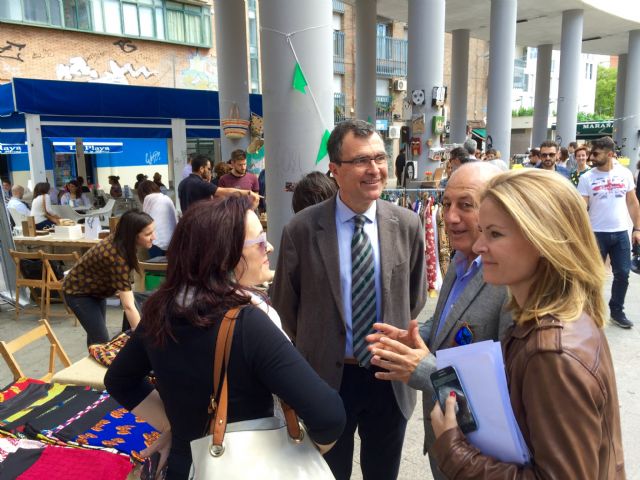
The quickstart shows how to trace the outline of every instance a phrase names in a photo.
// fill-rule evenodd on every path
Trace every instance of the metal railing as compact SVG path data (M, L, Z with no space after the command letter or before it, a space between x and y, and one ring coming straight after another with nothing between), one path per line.
M382 96L376 95L376 118L381 119L390 119L392 114L392 96Z
M385 36L377 36L376 47L376 67L377 75L387 77L407 77L407 60L408 52L406 40L392 38Z
M333 35L333 53L334 73L343 74L345 73L344 58L345 46L344 31L334 30Z
M334 93L334 123L340 122L346 119L346 99L344 93Z

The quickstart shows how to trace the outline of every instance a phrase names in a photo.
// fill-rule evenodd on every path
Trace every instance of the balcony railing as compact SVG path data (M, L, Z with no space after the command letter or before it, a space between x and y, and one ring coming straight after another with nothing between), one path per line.
M344 59L345 45L344 36L344 32L336 30L334 30L333 41L334 39L333 57L334 69L334 73L341 74L345 73Z
M376 98L376 118L381 119L390 119L392 112L392 96L381 96L377 95Z
M384 36L378 36L376 46L376 70L378 76L389 77L407 77L407 41Z
M346 119L346 101L344 93L334 93L334 123L338 123Z
M343 1L341 0L333 0L333 12L338 13L345 13L345 5Z

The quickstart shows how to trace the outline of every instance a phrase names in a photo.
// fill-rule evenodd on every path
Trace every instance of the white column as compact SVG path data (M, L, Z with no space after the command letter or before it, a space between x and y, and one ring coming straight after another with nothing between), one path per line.
M221 119L228 118L231 107L235 104L239 107L240 118L248 120L250 115L249 106L248 63L245 1L233 0L215 0L215 30L218 79L219 87L219 107ZM246 149L249 143L249 134L241 139L227 139L221 131L221 151L223 161L229 160L231 151L238 149Z
M618 56L618 62L615 103L614 118L618 120L614 120L614 139L617 145L621 145L622 135L622 117L624 117L624 112L626 73L627 54L622 54Z
M45 170L44 154L43 150L41 126L40 119L40 115L34 114L25 114L25 124L28 147L28 152L30 171L30 176L34 185L41 182L46 182L47 178ZM54 185L54 180L52 177L49 182Z
M581 75L581 52L583 25L583 10L568 10L563 12L561 39L561 51L559 79L556 140L563 146L567 146L570 142L575 141L576 136L578 105L578 97Z
M534 106L533 125L531 144L531 148L538 148L543 141L547 139L548 133L549 102L552 55L553 46L550 43L537 46L537 54L536 77Z
M511 102L513 83L516 29L517 0L491 0L490 30L490 60L487 113L487 141L491 135L492 146L501 152L502 159L508 162L510 156L511 122L512 107Z
M450 119L450 138L452 143L463 143L466 138L467 116L468 63L469 57L469 42L470 34L469 30L462 29L452 31L452 51L451 55L452 59L451 86L450 104L451 108Z
M638 160L638 142L639 144L638 132L640 128L640 91L637 86L640 85L640 30L629 31L629 43L626 66L626 75L624 101L624 119L622 123L623 140L624 146L622 150L622 155L630 158L630 162L629 166L633 171Z
M356 0L355 69L355 103L356 117L363 120L367 120L375 125L376 117L376 6L376 0Z
M434 116L441 114L442 109L433 107L431 101L433 88L443 86L444 62L445 4L445 0L409 0L408 7L408 87L407 96L410 101L413 90L425 90L425 104L413 106L413 116L425 115L425 132L421 134L412 133L412 137L420 137L422 152L419 157L410 157L410 150L406 159L418 162L417 175L420 180L427 169L433 171L438 165L428 161L429 149L426 141L431 141L433 146L439 146L439 136L432 134L432 120Z
M275 249L273 258L277 258L282 229L293 215L291 204L292 194L284 191L286 182L296 182L305 174L315 170L325 172L329 169L327 155L316 165L316 158L323 132L333 128L333 53L332 2L328 0L316 0L305 2L298 0L261 0L260 5L264 130L265 150L267 154L266 182L268 223L268 236ZM296 61L286 38L280 32L287 34L298 31L290 39L308 83L304 94L292 88L292 79Z
M182 119L175 119L171 119L172 145L171 165L169 167L170 180L173 180L176 208L180 210L179 199L177 193L179 183L182 179L182 173L186 164L187 154L186 120Z

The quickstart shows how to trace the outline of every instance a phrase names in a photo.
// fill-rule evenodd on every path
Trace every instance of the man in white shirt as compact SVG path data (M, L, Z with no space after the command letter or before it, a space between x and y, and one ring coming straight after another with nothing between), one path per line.
M581 176L578 185L578 190L587 204L592 227L596 237L603 260L609 256L614 278L609 304L612 322L622 328L630 328L634 325L624 314L624 303L628 285L631 250L629 240L629 216L633 222L632 243L640 243L640 206L635 195L634 180L631 171L614 161L615 144L611 138L603 137L592 142L592 148L590 156L594 168Z
M30 210L26 203L22 201L24 193L24 188L19 185L14 185L11 189L11 193L12 195L8 202L7 207L9 209L14 209L18 212L23 215L30 216Z

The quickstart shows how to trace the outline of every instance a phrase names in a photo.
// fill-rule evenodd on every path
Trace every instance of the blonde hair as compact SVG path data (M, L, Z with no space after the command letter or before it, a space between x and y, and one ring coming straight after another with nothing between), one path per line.
M541 254L526 304L519 306L512 297L509 307L516 323L523 323L530 320L538 320L547 315L551 315L563 322L576 320L584 311L601 327L605 324L605 304L602 294L605 273L603 264L591 226L584 201L570 183L555 172L533 169L528 169L505 173L490 179L481 199L491 199L516 222L523 234Z

